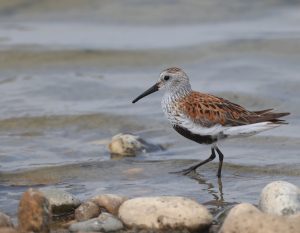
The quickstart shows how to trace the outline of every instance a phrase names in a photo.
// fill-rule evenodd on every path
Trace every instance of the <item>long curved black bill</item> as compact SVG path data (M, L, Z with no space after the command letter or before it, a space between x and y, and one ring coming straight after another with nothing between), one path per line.
M142 98L148 95L150 95L150 94L155 92L159 90L158 83L157 83L150 88L144 92L131 102L134 103L135 103Z

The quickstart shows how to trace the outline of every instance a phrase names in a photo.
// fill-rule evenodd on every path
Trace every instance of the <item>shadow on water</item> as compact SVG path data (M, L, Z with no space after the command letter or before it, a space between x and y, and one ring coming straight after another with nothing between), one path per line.
M226 202L224 199L223 187L222 178L216 178L217 182L217 184L215 184L211 181L207 179L202 175L196 172L193 172L189 174L188 177L196 181L201 185L206 185L207 187L206 189L209 194L210 194L212 198L213 199L203 204L215 206L217 208L215 209L223 208L224 204Z

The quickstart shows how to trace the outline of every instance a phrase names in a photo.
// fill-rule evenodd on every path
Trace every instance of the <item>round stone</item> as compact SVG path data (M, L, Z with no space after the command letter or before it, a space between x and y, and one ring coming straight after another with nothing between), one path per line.
M164 196L162 197L144 197L131 199L124 202L120 207L119 212L119 216L123 223L129 227L147 228L160 230L163 229L179 229L198 230L207 228L212 222L212 216L209 212L206 207L188 198L172 196Z
M259 207L263 212L268 213L279 215L292 215L300 212L300 189L296 186L290 183L283 181L275 181L265 186L260 195Z
M147 142L140 137L135 135L127 134L116 134L112 139L108 146L108 148L113 158L114 157L119 157L117 156L126 157L136 156L139 154L145 152L149 152L163 149L160 147L162 146L152 144Z
M296 215L288 216L280 216L268 214L262 212L258 209L252 205L247 203L243 203L238 205L231 209L222 226L219 233L277 233L299 233L300 225L300 214Z
M105 209L110 213L116 215L118 214L118 211L121 204L129 198L113 194L101 194L103 195L98 195L92 198L91 201L98 205L100 208L104 208Z
M99 206L94 203L90 201L87 201L79 206L75 211L75 219L78 221L83 221L99 216L99 215L101 212L101 210Z

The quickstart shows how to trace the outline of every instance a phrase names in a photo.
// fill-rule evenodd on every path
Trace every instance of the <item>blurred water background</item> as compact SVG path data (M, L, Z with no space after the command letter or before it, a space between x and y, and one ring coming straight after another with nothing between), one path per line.
M227 0L176 0L121 0L62 0L58 1L44 0L0 0L0 210L12 215L16 214L18 201L22 192L29 187L56 187L70 192L83 199L101 193L114 193L129 196L178 195L194 198L208 206L216 215L233 203L244 202L257 203L260 189L273 180L285 180L300 186L300 107L300 2L295 0ZM247 139L233 140L221 146L225 159L222 183L216 179L217 161L199 169L199 175L190 177L167 173L189 166L198 160L208 158L210 150L208 146L199 145L182 137L170 128L162 113L160 105L161 94L154 94L132 106L131 100L156 81L161 70L170 66L180 66L190 75L192 86L197 90L221 96L253 110L273 107L280 111L288 111L292 113L287 119L289 124ZM136 158L112 160L106 146L111 136L121 132L129 132L141 135L145 140L165 146L167 150L144 154Z

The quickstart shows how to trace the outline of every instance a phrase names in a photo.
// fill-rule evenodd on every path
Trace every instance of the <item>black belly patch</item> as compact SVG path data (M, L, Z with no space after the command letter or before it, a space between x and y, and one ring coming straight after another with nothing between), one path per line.
M217 138L215 138L209 135L201 135L195 134L191 132L185 128L181 127L177 125L173 126L173 127L177 132L183 136L200 144L211 144L217 141Z

